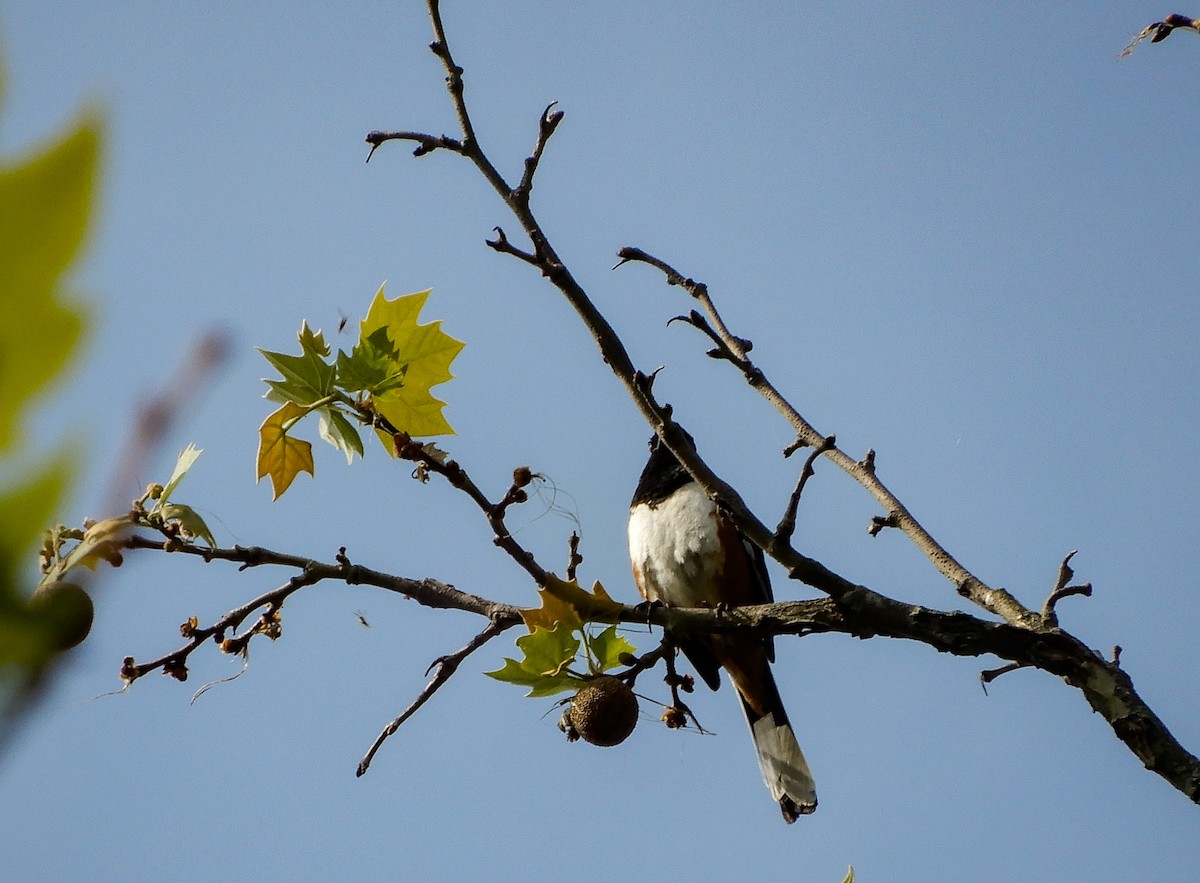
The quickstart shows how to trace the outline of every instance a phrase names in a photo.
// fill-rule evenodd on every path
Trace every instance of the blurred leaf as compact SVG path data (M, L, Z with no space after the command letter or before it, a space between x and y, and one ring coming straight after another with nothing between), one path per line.
M55 645L51 629L28 610L27 601L34 583L32 568L21 566L28 563L38 536L50 522L54 511L71 480L76 457L73 452L64 452L24 483L0 493L0 673L6 665L14 664L33 674L54 655Z
M257 459L257 480L270 475L273 489L273 499L278 499L288 488L298 474L303 471L315 475L311 443L287 435L292 425L307 412L295 403L288 402L267 417L260 428L260 441Z
M61 453L52 461L37 471L31 479L15 487L5 489L0 495L0 562L10 562L12 567L22 560L27 561L39 537L52 520L54 511L71 481L77 456L76 452L68 450ZM10 578L13 583L19 582L19 575L13 574Z
M352 464L354 453L361 458L364 454L364 450L362 440L358 430L341 412L333 408L322 408L319 413L319 434L322 439L345 454L348 464Z
M854 883L855 879L854 871L853 866L850 866L847 873L842 882L843 883Z
M43 579L43 583L53 579L60 579L70 571L82 565L93 571L99 563L103 561L115 567L120 565L123 560L121 549L124 539L133 525L128 515L99 521L87 528L83 538L57 567Z
M99 119L85 117L58 141L20 160L0 161L0 443L0 453L9 453L21 442L21 414L60 373L77 350L85 318L82 307L65 302L63 278L78 255L91 223L100 141ZM0 671L4 676L0 700L21 680L28 688L54 653L54 633L26 605L34 580L31 556L39 534L47 527L73 476L77 452L63 452L41 467L21 470L29 478L0 492ZM3 95L3 74L0 70L0 99ZM21 674L11 679L13 663Z
M0 324L0 453L10 449L18 439L17 412L58 375L77 348L84 318L81 307L62 303L62 278L82 245L91 215L100 137L98 120L86 119L62 140L23 162L0 165L0 314L5 318Z

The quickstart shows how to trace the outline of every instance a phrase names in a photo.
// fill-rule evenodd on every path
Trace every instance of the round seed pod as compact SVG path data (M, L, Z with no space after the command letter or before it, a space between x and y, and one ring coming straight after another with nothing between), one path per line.
M635 727L638 715L638 702L632 691L626 684L614 677L603 675L591 680L580 689L572 699L568 714L570 724L579 735L590 744L605 747L618 745L630 735Z

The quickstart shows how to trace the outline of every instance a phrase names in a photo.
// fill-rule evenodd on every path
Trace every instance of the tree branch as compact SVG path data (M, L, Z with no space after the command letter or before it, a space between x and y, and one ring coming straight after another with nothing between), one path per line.
M887 514L878 524L900 528L962 595L1006 621L988 622L964 613L936 611L894 600L850 581L793 548L785 531L773 533L748 509L735 489L720 479L696 453L670 415L669 407L658 403L652 394L653 377L636 370L621 340L562 261L530 209L527 199L538 161L528 162L522 188L510 189L478 143L464 100L463 69L454 63L446 41L437 0L428 0L436 40L432 48L446 67L448 88L463 130L462 154L471 160L499 195L534 245L532 252L522 252L500 238L491 246L536 267L562 293L591 334L603 358L647 422L711 497L715 498L743 532L787 569L789 575L827 594L829 599L731 610L722 612L627 608L623 621L652 622L681 635L690 627L712 633L745 626L770 634L807 634L836 630L862 637L882 636L922 641L940 651L973 656L993 654L1014 663L1035 666L1063 678L1078 690L1141 760L1195 802L1200 802L1200 760L1185 751L1137 694L1126 672L1025 606L1005 590L987 586L938 544L877 477L873 451L857 462L829 442L796 411L749 359L750 343L729 332L702 283L696 283L639 249L622 249L621 259L647 262L665 273L670 284L683 285L700 303L708 318L686 318L718 344L716 355L739 367L749 384L774 405L795 430L799 445L828 448L826 455L877 499ZM1063 584L1057 597L1080 593ZM1054 594L1043 610L1053 616Z
M384 742L398 730L400 726L418 710L450 679L464 659L507 628L493 620L466 645L454 653L440 657L434 661L426 671L427 675L436 668L435 674L412 703L397 717L382 730L357 766L356 776L361 777L366 773L375 755Z
M798 412L749 358L750 347L745 339L732 334L717 310L705 285L683 275L670 265L639 248L627 247L619 250L620 266L628 262L642 262L659 269L666 277L668 285L679 285L701 304L713 332L728 355L726 360L738 367L748 384L776 408L796 432L798 444L824 450L828 458L869 492L887 512L886 521L877 525L872 534L884 525L899 528L946 578L952 581L960 594L992 613L1011 623L1037 629L1041 624L1035 614L1004 589L987 586L960 563L924 529L903 503L886 487L876 474L873 455L869 460L857 461L833 445ZM775 552L770 546L763 546L769 552Z

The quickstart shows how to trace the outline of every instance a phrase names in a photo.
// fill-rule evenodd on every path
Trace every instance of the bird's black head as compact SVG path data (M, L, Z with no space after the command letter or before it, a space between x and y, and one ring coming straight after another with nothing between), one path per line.
M674 491L694 480L656 433L650 439L648 443L650 454L642 473L631 505L642 503L658 503ZM680 427L681 432L689 445L695 448L694 438Z

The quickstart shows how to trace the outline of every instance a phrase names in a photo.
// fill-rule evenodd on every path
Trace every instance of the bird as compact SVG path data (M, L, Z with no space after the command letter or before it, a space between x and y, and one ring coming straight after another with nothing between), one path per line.
M762 549L751 543L691 476L657 434L649 440L650 453L629 507L628 542L635 583L644 601L678 607L719 609L774 601ZM816 810L817 800L813 777L791 726L770 667L775 655L771 637L743 634L689 636L675 642L699 675L713 691L720 687L720 668L725 670L738 695L752 736L762 776L787 823ZM694 449L692 437L682 432Z

